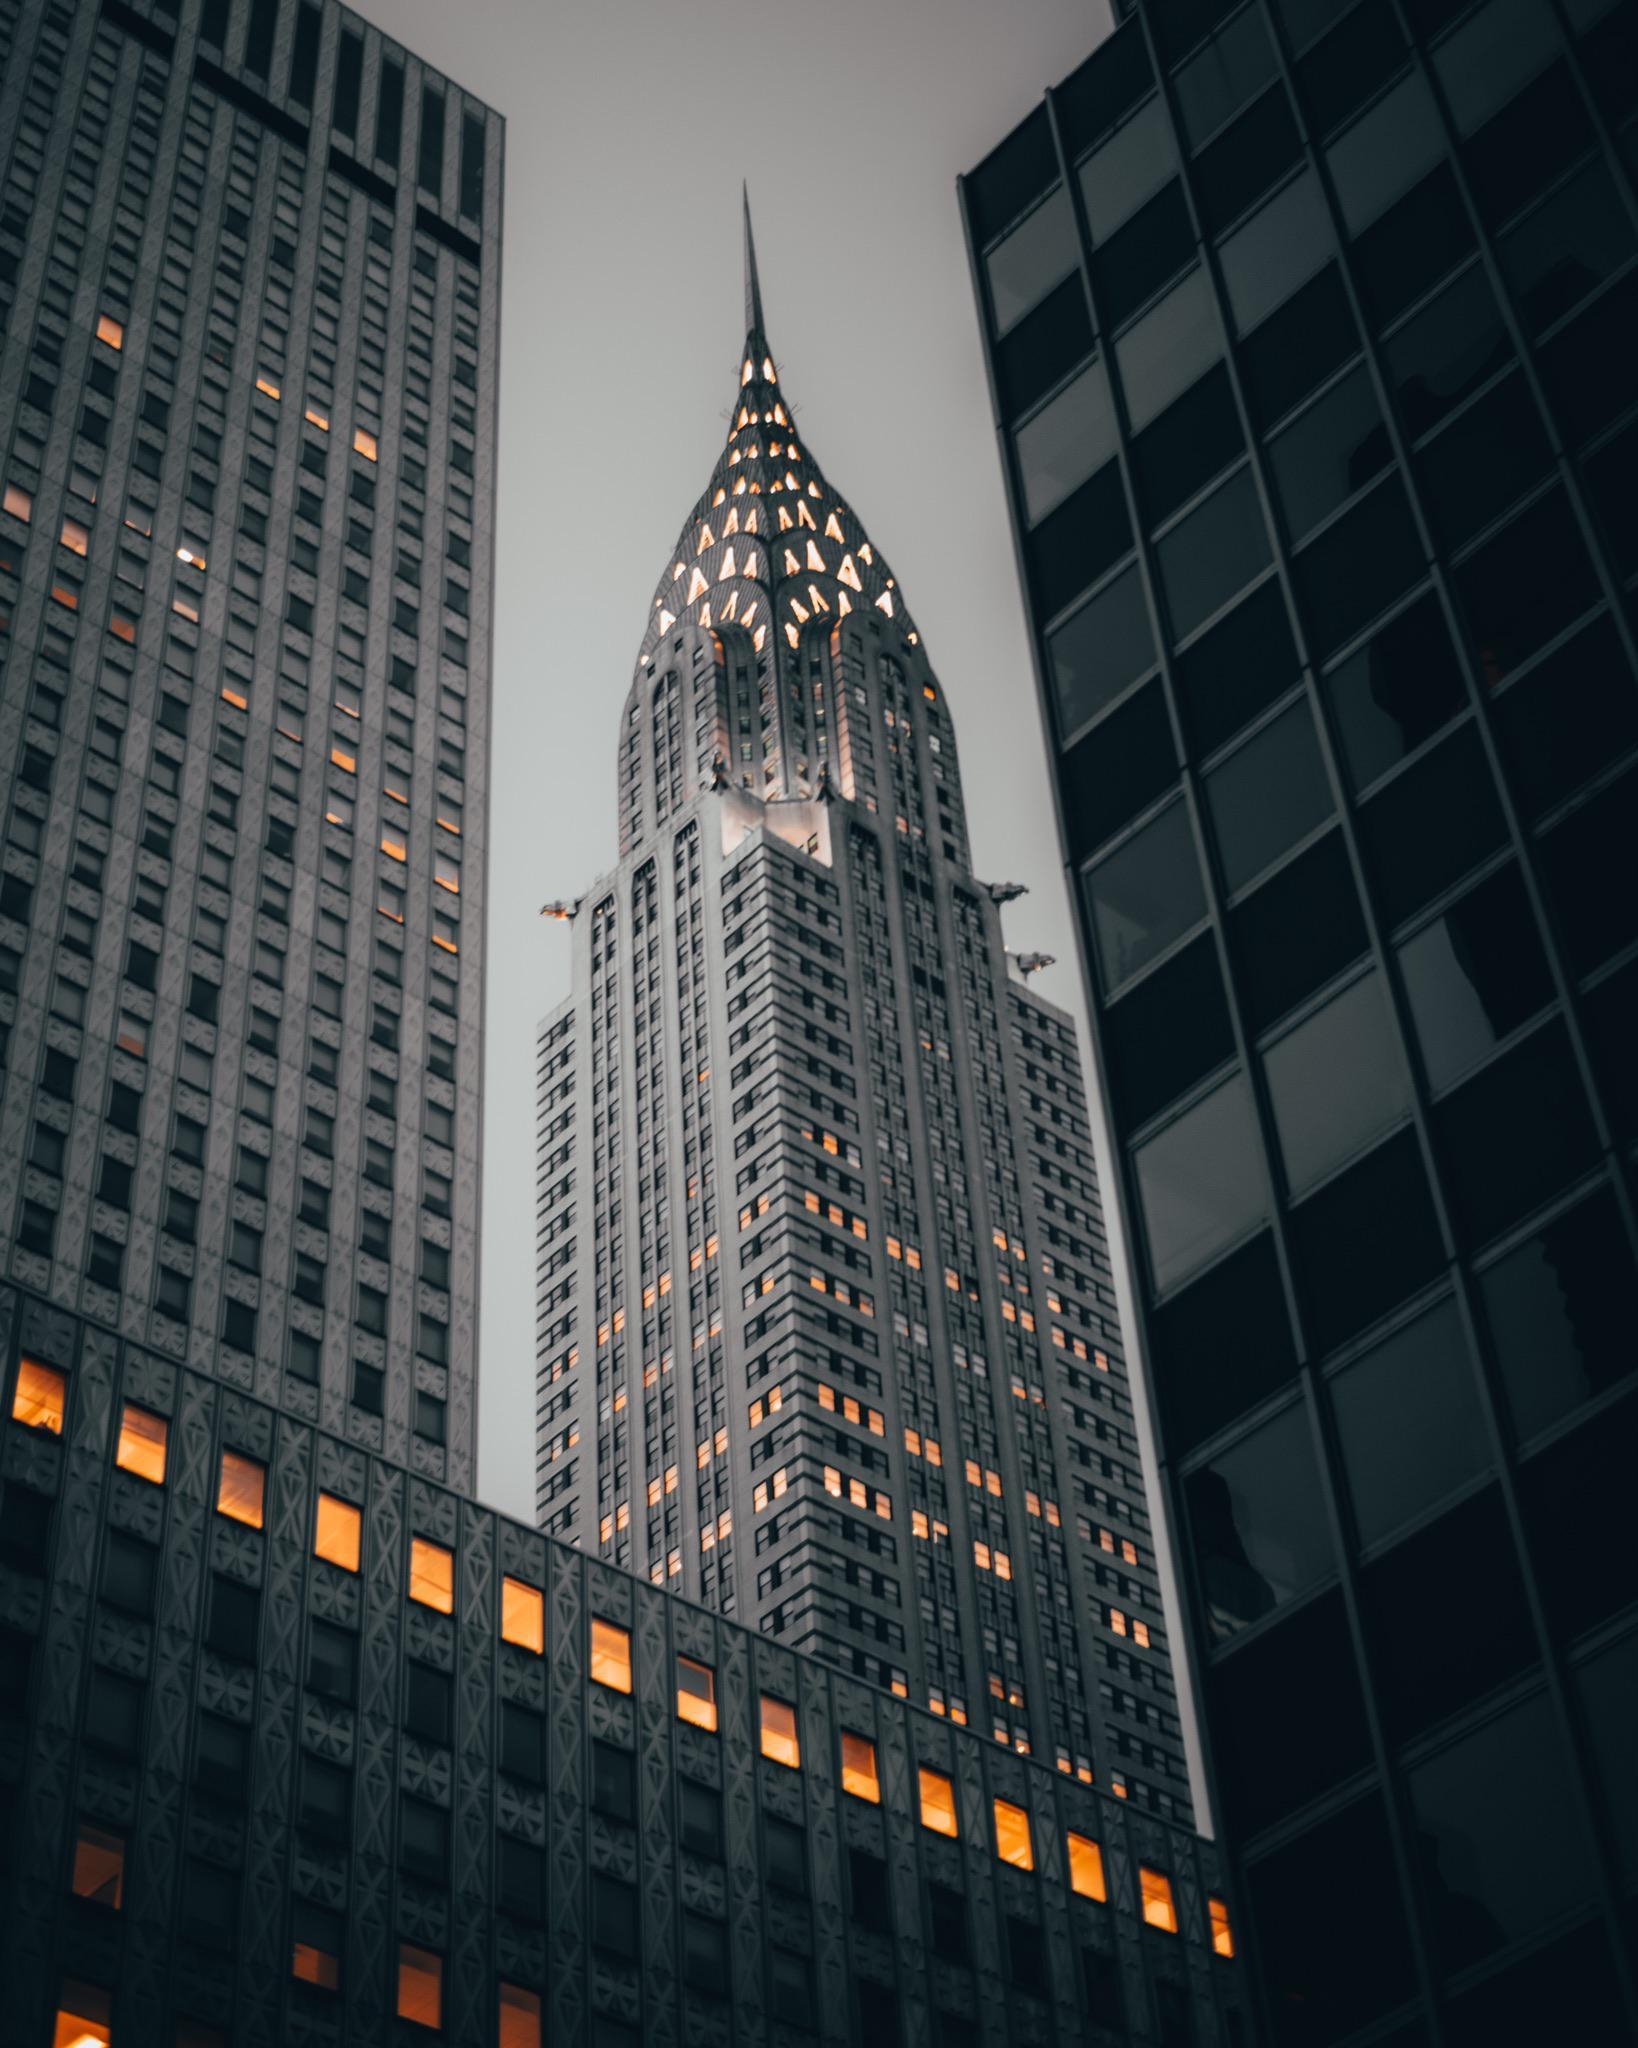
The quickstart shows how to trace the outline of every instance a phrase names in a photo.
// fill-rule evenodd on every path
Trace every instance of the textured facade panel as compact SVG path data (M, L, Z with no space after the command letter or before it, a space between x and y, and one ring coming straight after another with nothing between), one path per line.
M1620 1506L1638 1422L1633 1164L1635 671L1631 494L1638 308L1638 12L1628 4L1144 4L962 184L984 338L1140 1313L1142 1349L1181 1564L1211 1794L1240 1873L1268 2028L1276 2043L1638 2034L1630 1931L1637 1855L1629 1737L1638 1696L1638 1580Z
M1010 977L997 909L1014 891L972 877L954 730L920 635L890 568L794 432L764 329L751 255L746 342L727 444L660 580L619 735L620 865L572 904L573 997L540 1027L538 1068L538 1513L543 1526L834 1665L1170 1817L1191 1812L1146 1499L1072 1026Z

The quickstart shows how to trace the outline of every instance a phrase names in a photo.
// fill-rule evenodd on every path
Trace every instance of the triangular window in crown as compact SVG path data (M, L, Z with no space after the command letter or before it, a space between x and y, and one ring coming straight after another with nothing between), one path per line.
M826 536L840 542L844 541L844 536L837 512L832 510L827 519L824 530Z
M815 541L810 538L807 543L806 554L806 566L822 573L827 572L827 565L824 558Z
M853 590L862 592L862 583L851 555L844 553L837 572L839 579Z

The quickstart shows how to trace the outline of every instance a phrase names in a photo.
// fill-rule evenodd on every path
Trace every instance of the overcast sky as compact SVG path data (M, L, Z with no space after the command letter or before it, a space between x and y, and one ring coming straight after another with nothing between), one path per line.
M368 0L363 11L416 52L507 118L489 908L478 1488L485 1500L532 1517L533 1034L537 1020L567 992L567 930L535 915L545 899L574 896L614 862L616 731L653 588L724 439L742 332L739 181L750 183L768 333L807 446L894 566L942 682L957 731L978 874L1027 882L1032 893L1006 911L1009 945L1059 956L1035 987L1081 1015L1081 1000L954 183L1108 32L1109 8L1093 0L802 0Z

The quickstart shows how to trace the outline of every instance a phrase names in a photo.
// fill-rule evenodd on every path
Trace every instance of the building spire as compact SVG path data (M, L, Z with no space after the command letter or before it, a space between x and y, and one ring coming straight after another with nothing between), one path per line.
M744 241L744 280L746 323L747 333L763 334L763 316L753 230L748 195L748 187L742 180L743 229Z

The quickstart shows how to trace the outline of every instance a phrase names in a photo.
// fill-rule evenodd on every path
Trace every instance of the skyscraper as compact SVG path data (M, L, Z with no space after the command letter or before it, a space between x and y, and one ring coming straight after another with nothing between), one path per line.
M0 1237L14 1282L66 1312L462 1487L473 1479L478 1128L501 130L497 117L337 7L209 0L196 10L25 6L3 20L5 184L0 224L0 662L4 662Z
M1638 1581L1624 1503L1638 1439L1633 1187L1638 706L1633 639L1638 10L1526 0L1140 5L963 184L965 214L1129 1243L1202 1698L1209 1784L1238 1862L1267 2016L1276 2042L1634 2038L1632 1899L1638 1871Z
M767 337L747 220L747 329L727 441L661 575L618 732L620 865L572 904L574 992L539 1035L538 1512L543 1526L807 1652L1167 1814L1190 1810L1155 1562L1072 1026L1009 974L997 906L1010 892L971 875L955 730L903 592L851 507L827 481L791 418Z

